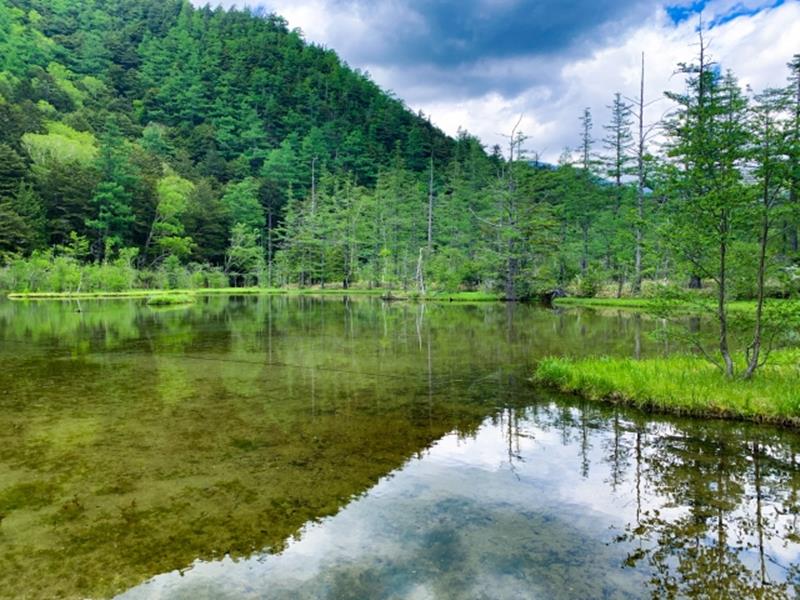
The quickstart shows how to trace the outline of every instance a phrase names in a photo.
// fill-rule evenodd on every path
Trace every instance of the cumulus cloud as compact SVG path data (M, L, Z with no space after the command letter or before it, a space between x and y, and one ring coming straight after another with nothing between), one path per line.
M598 139L613 93L637 96L641 51L646 53L648 99L662 99L664 90L680 88L683 80L673 75L678 62L691 60L696 52L696 31L700 10L708 28L711 54L723 69L732 68L743 83L757 89L784 82L786 62L800 49L800 2L796 0L677 0L667 4L654 0L463 0L457 3L450 0L263 0L264 9L283 15L292 27L301 28L309 41L333 48L351 65L368 71L379 84L401 96L412 109L425 111L437 125L452 135L461 127L479 135L488 146L495 143L524 114L522 126L530 140L528 145L546 160L555 160L564 147L577 144L579 116L586 106L593 108ZM656 119L668 108L665 100L651 105L649 118ZM219 4L245 6L244 0L224 0Z

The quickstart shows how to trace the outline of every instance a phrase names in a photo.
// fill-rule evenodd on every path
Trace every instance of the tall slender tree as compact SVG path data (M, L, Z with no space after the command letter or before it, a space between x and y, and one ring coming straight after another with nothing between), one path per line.
M718 359L708 355L721 369L727 377L734 377L734 364L730 349L728 304L730 297L732 249L743 210L748 205L741 175L748 142L746 115L747 103L732 73L720 76L707 61L706 50L701 31L699 64L682 65L680 70L687 75L687 92L667 94L679 106L667 125L670 142L669 153L673 161L673 185L681 201L676 207L670 238L678 251L691 265L692 272L713 279L717 289L716 315L718 326Z
M112 249L124 245L129 239L129 228L134 218L132 208L133 190L137 180L136 175L129 161L129 152L115 125L112 125L104 139L97 165L101 178L92 199L93 214L86 222L87 227L93 232L92 254L98 259L106 258Z
M789 164L789 202L790 210L788 224L789 249L796 257L800 249L800 235L798 231L800 227L800 54L796 54L788 64L790 70L789 83L786 90L789 124L787 133Z

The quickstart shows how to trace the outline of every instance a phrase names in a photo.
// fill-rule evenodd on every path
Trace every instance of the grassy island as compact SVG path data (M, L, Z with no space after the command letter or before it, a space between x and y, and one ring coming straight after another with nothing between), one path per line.
M195 303L195 297L190 294L162 294L149 297L147 301L148 306L162 307L163 306L175 306L193 304Z
M606 357L577 359L565 358L549 358L540 362L535 371L535 380L569 393L576 393L587 399L622 403L648 410L698 416L735 418L800 426L800 350L784 350L775 352L753 380L746 381L740 378L726 379L715 366L699 356L679 355L642 360Z

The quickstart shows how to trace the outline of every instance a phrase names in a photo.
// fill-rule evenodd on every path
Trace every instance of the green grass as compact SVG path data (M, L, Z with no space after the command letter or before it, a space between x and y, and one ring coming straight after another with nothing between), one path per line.
M191 294L160 294L149 297L147 301L147 306L171 306L191 304L195 303L195 297Z
M208 288L186 289L136 289L112 292L107 291L87 292L35 292L13 293L8 294L8 299L15 300L58 299L102 299L125 298L147 298L164 295L185 294L210 295L257 294L285 293L284 291L276 288L261 288L252 287L248 288Z
M636 310L650 310L658 307L658 303L655 299L641 298L585 298L568 297L555 299L554 303L558 306L577 307L614 308ZM694 301L679 302L674 306L680 311L695 313L716 310L715 300L711 298L700 298ZM728 309L732 312L743 312L754 311L756 306L756 300L738 300L728 302ZM790 300L770 299L766 302L771 304L783 302L793 302Z
M503 300L503 295L491 292L477 291L460 291L456 292L432 292L423 298L428 301L445 302L495 302Z
M555 299L553 303L559 306L608 307L640 309L653 308L653 301L645 298L587 298L565 297Z
M7 297L12 300L62 299L92 299L115 298L144 298L163 293L170 293L169 291L151 290L141 289L143 290L131 290L119 292L36 292L10 293Z
M579 359L561 358L548 358L540 362L535 371L534 380L570 393L576 393L590 400L599 400L629 404L644 409L699 416L711 416L771 422L800 426L800 350L786 350L772 353L769 363L757 372L754 380L725 379L715 367L701 357L689 355L680 355L643 360L604 357Z
M154 298L178 294L211 295L276 295L299 296L326 296L330 295L341 296L371 296L389 298L397 300L419 300L437 302L489 302L502 300L502 295L480 291L444 292L433 292L424 296L398 289L376 288L354 288L344 289L340 287L321 288L317 287L305 288L270 288L249 287L245 288L212 288L161 290L140 289L112 292L36 292L7 294L10 300L43 300L58 299L62 300L81 299Z
M281 288L279 293L287 295L308 295L317 296L322 295L371 296L390 297L398 299L406 299L407 293L400 289L376 288L353 288L331 287L321 288L316 286L305 288Z

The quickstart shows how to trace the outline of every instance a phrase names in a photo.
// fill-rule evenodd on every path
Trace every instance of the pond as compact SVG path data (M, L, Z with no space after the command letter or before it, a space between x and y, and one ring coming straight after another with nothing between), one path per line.
M652 356L672 350L651 335L660 323L631 313L581 310L557 311L515 304L416 304L336 297L208 297L191 306L159 309L134 301L0 303L0 597L9 598L453 598L648 598L653 597L792 598L800 591L800 435L785 429L730 422L670 418L580 400L538 388L529 379L535 359L552 354Z

